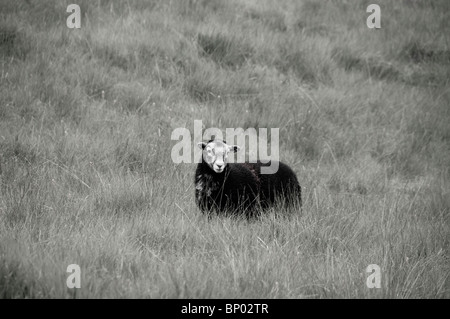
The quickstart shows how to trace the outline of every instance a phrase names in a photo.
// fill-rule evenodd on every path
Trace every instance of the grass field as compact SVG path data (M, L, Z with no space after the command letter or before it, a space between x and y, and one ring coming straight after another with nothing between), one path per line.
M450 298L449 222L450 198L450 4L448 0L377 1L381 8L381 29L369 29L366 24L368 1L259 1L253 0L89 1L18 1L0 0L0 298ZM170 139L173 129L183 126L193 131L194 120L202 120L205 128L280 128L280 160L293 167L303 188L303 211L283 211L275 208L256 221L227 217L206 218L195 206L193 180L196 164L173 164L170 154L176 142ZM76 2L82 8L81 29L66 28L67 4ZM78 264L81 269L81 289L68 289L66 284L68 264ZM368 289L366 267L375 263L381 268L381 288Z

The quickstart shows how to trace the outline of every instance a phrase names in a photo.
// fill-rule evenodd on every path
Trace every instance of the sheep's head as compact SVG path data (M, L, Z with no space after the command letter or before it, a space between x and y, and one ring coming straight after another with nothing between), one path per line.
M197 144L203 151L202 155L204 160L214 172L218 173L222 173L225 169L228 159L228 152L237 152L241 147L234 145L227 145L225 141L217 140L211 140L207 143L201 142Z

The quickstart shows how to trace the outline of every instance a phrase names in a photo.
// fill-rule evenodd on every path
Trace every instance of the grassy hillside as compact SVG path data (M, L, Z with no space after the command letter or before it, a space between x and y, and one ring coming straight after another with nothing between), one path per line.
M366 25L368 1L265 1L246 0L99 1L0 0L0 298L226 298L449 298L450 184L450 2L446 0L377 1L381 8L381 29L371 31ZM258 220L248 221L237 218L205 218L194 204L193 176L196 164L174 164L171 159L171 131L181 126L193 131L194 120L202 120L205 127L280 128L280 159L293 167L303 187L304 205L302 212L273 210ZM66 6L75 1L82 10L81 30L66 28ZM366 287L366 267L371 263L381 266L382 288L373 290ZM79 264L82 274L80 290L66 288L67 265Z

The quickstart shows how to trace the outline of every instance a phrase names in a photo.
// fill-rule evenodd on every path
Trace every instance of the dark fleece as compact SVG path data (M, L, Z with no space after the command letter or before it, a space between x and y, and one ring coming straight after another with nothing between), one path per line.
M250 215L253 213L256 205L259 191L258 188L258 182L256 176L246 167L236 163L228 164L222 173L217 173L212 170L209 165L202 161L197 167L196 173L195 184L202 183L202 190L196 189L196 203L203 212L207 211L226 212L232 213L241 212Z
M301 188L296 175L290 167L282 162L278 162L279 166L277 172L270 174L261 174L260 171L261 166L270 166L272 162L264 163L259 162L254 164L256 166L255 170L259 173L260 201L262 208L267 208L278 202L283 205L288 206L298 200L301 206Z
M208 164L203 161L198 164L195 176L195 185L202 184L202 190L196 188L195 192L197 205L204 212L208 212L215 211L220 213L225 212L242 214L243 213L248 216L254 215L258 208L268 208L278 202L285 206L289 206L298 200L301 206L301 188L295 174L290 167L283 163L279 162L278 172L271 174L261 174L260 170L262 166L270 166L271 162L265 163L228 163L223 173L216 173L210 168Z

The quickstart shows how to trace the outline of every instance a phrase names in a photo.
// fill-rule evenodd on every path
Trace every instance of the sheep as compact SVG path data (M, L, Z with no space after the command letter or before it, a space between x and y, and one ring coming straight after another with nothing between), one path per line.
M197 144L202 150L202 160L197 166L195 177L195 200L197 205L203 213L209 213L214 211L218 213L236 213L246 215L247 217L254 216L259 208L263 210L268 208L279 202L287 207L297 202L301 205L301 188L295 174L289 166L281 162L278 163L278 170L272 174L261 174L261 166L270 166L272 162L264 163L260 162L254 163L227 163L228 153L240 151L239 145L226 145L226 141L214 139L207 142L201 142Z

